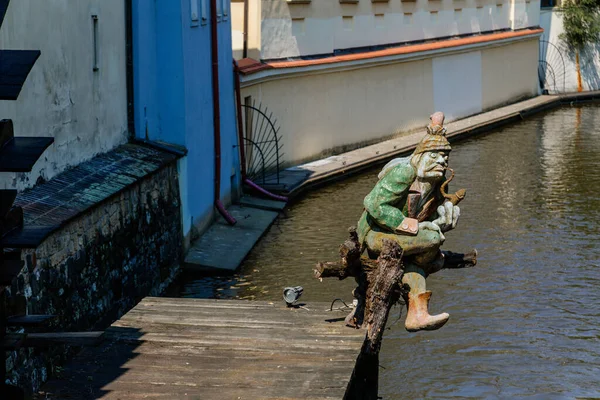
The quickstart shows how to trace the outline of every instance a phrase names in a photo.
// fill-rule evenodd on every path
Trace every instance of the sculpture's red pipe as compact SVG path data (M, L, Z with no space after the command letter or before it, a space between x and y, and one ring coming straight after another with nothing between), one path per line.
M288 198L284 196L280 196L272 193L259 186L247 178L246 163L244 141L243 130L241 97L240 74L239 67L235 59L233 62L234 67L235 85L235 91L237 107L237 114L238 136L239 149L241 168L241 173L243 182L257 191L276 200L287 202Z
M218 29L217 25L216 0L211 0L210 8L211 18L211 46L212 68L213 109L214 129L215 176L214 189L214 204L218 211L229 224L234 225L237 221L228 213L220 200L221 164L221 142L220 144L221 132L220 103L219 88L219 73L218 69L219 65L218 56Z

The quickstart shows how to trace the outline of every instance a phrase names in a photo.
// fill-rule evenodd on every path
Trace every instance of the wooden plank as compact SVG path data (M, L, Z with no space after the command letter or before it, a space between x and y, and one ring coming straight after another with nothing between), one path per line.
M88 381L80 386L70 385L46 385L44 393L53 399L89 399L120 400L154 399L167 400L181 399L200 400L226 400L233 399L246 400L250 399L273 400L339 400L343 395L343 390L336 387L315 390L303 395L294 393L290 391L283 395L270 388L218 387L198 387L192 383L177 385L165 385L134 382L122 383L115 381L106 386L99 386L93 381Z
M0 0L0 28L1 28L10 0Z
M46 149L54 142L54 138L50 137L15 137L7 142L0 150L0 172L30 172L37 161ZM0 83L0 100L1 98L2 87Z
M181 298L167 298L147 297L138 303L138 307L142 305L147 306L169 305L171 306L192 307L195 309L203 308L226 309L245 308L249 309L266 308L272 309L277 307L274 302L241 300L228 300L225 302L214 299Z
M94 346L101 342L104 332L100 331L101 332L71 332L49 333L29 333L26 337L24 346L29 347L47 347L52 345L63 344L77 346Z
M43 325L57 317L54 315L25 315L23 316L14 316L7 318L6 325L9 326L20 326L25 327L38 326Z
M162 309L144 309L140 307L136 307L127 314L121 321L125 321L134 318L139 321L147 320L150 321L154 318L162 318L162 322L168 322L169 319L175 323L180 322L186 322L179 319L184 318L188 318L191 320L203 321L244 322L251 322L259 324L288 325L294 325L302 322L312 324L316 322L323 323L327 326L327 321L334 321L343 315L337 312L327 313L309 313L305 311L300 312L275 310L260 310L260 312L248 312L248 310L221 310L216 312L209 310L193 310L181 308L179 309L174 308Z
M3 189L5 190L0 190L0 218L3 218L8 212L11 208L16 198L17 194L17 190L7 189Z
M329 329L325 330L318 326L299 326L291 329L285 328L274 328L270 326L250 327L241 327L229 326L225 324L219 325L212 325L200 324L196 325L190 324L186 321L182 321L178 324L168 324L157 322L144 324L143 327L129 322L117 321L107 331L107 335L118 337L120 330L133 328L139 333L155 332L172 333L185 332L196 335L201 335L205 337L228 337L232 338L241 337L251 337L257 339L276 339L280 338L285 339L300 337L314 337L318 335L324 339L362 340L362 336L357 336L356 333L344 327L340 327L341 324L337 324Z
M101 347L85 349L65 371L70 381L55 381L43 388L56 399L80 397L126 399L149 398L256 399L338 399L342 397L364 337L364 332L344 327L342 320L345 313L324 311L329 305L323 302L306 305L311 311L287 308L282 304L267 302L146 298L107 330L106 341ZM332 324L326 320L338 320Z
M0 147L4 146L8 141L14 138L14 130L13 121L9 119L2 119L4 120L0 120Z
M27 77L33 66L41 54L39 50L0 50L0 100L16 100Z

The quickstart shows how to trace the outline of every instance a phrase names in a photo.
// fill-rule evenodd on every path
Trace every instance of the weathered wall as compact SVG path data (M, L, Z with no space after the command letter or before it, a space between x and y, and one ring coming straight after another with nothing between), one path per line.
M252 8L261 7L262 25L255 26L250 18L249 36L253 39L257 34L254 30L260 30L260 59L274 59L321 54L330 54L335 50L406 42L499 30L510 28L517 29L539 25L539 0L501 0L491 2L480 0L413 2L394 1L376 2L361 0L353 4L343 4L337 1L325 0L313 0L307 4L298 4L285 0L249 0ZM240 21L243 25L243 19L234 19L233 31L241 32Z
M177 166L172 164L79 217L49 237L35 250L24 254L26 266L7 292L8 301L14 313L19 311L19 304L27 303L27 314L53 314L59 316L51 327L62 331L73 330L102 329L131 308L144 296L160 294L173 279L177 271L176 265L182 247ZM11 353L8 358L8 379L26 389L37 389L51 372L57 372L54 364L65 355L65 349L60 346L46 352L27 350Z
M0 117L13 119L17 136L54 136L55 142L37 163L31 174L1 174L0 187L21 189L32 186L40 176L49 179L65 169L113 148L127 140L127 125L125 27L124 6L122 0L100 0L54 1L20 0L10 3L0 34L0 48L41 50L41 56L33 68L17 101L0 101ZM93 42L92 15L98 15L98 38L99 58L98 71L93 71Z
M540 43L540 59L547 63L546 86L550 93L556 93L575 92L579 90L575 52L559 37L564 31L563 19L561 9L542 9L540 17L540 24L544 31L542 39L551 43L550 44ZM581 91L600 90L600 44L587 45L579 54L580 60Z
M253 100L268 107L281 126L284 160L287 165L294 165L334 153L342 152L404 132L425 126L431 113L436 110L445 111L448 121L479 113L483 110L537 94L537 37L474 50L460 49L439 56L425 55L414 60L390 62L374 66L361 66L360 62L345 70L308 69L300 75L277 79L276 75L255 78L251 75L244 81L243 96L252 96Z

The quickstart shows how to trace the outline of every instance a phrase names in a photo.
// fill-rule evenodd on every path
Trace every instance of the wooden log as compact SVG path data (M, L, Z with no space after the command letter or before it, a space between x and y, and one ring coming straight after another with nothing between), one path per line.
M344 396L344 400L377 400L378 389L379 355L383 334L390 310L393 304L395 290L399 285L403 271L402 257L403 251L397 243L389 240L384 240L383 249L378 259L379 269L374 273L375 277L367 291L367 304L370 311L367 315L367 333Z
M314 270L314 274L315 278L319 279L331 277L336 277L341 280L350 277L359 278L362 270L368 271L377 269L378 265L376 260L372 260L366 257L362 256L360 260L361 265L360 269L355 267L351 269L346 266L343 262L319 262ZM449 251L443 251L445 257L444 262L443 269L451 269L468 268L476 266L477 262L477 250L474 249L466 253L457 253Z
M102 340L104 333L102 330L95 332L70 332L48 333L9 333L5 335L0 344L5 350L15 350L22 347L34 347L39 348L57 345L88 346L94 346L99 344Z
M335 262L328 262L324 263L322 262L318 262L314 270L314 277L318 279L333 277L342 280L350 276L351 271L344 264Z
M336 277L341 280L342 280L348 277L359 277L361 270L361 264L360 245L358 241L358 236L354 227L350 227L349 230L349 238L340 246L339 251L341 262L325 262L327 263L318 262L314 270L314 274L315 278L320 279L330 277Z
M6 324L8 326L18 326L27 327L44 325L48 322L52 320L57 317L54 315L25 315L21 316L12 316L7 319Z
M444 257L444 269L453 269L474 267L477 263L477 251L478 250L474 249L467 253L456 253L449 251L443 251Z

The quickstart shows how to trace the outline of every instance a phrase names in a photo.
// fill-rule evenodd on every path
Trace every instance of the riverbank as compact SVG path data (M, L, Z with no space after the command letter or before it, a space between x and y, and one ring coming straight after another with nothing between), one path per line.
M297 196L316 186L354 174L358 173L375 165L387 162L392 158L407 155L412 152L425 133L425 129L404 134L392 139L344 153L308 163L288 168L281 172L279 186L270 188L291 198ZM531 115L554 108L564 104L572 104L600 100L600 91L589 91L591 92L571 93L560 95L542 95L446 124L448 131L448 137L451 142L462 140L473 135L485 132L507 124L521 120Z

